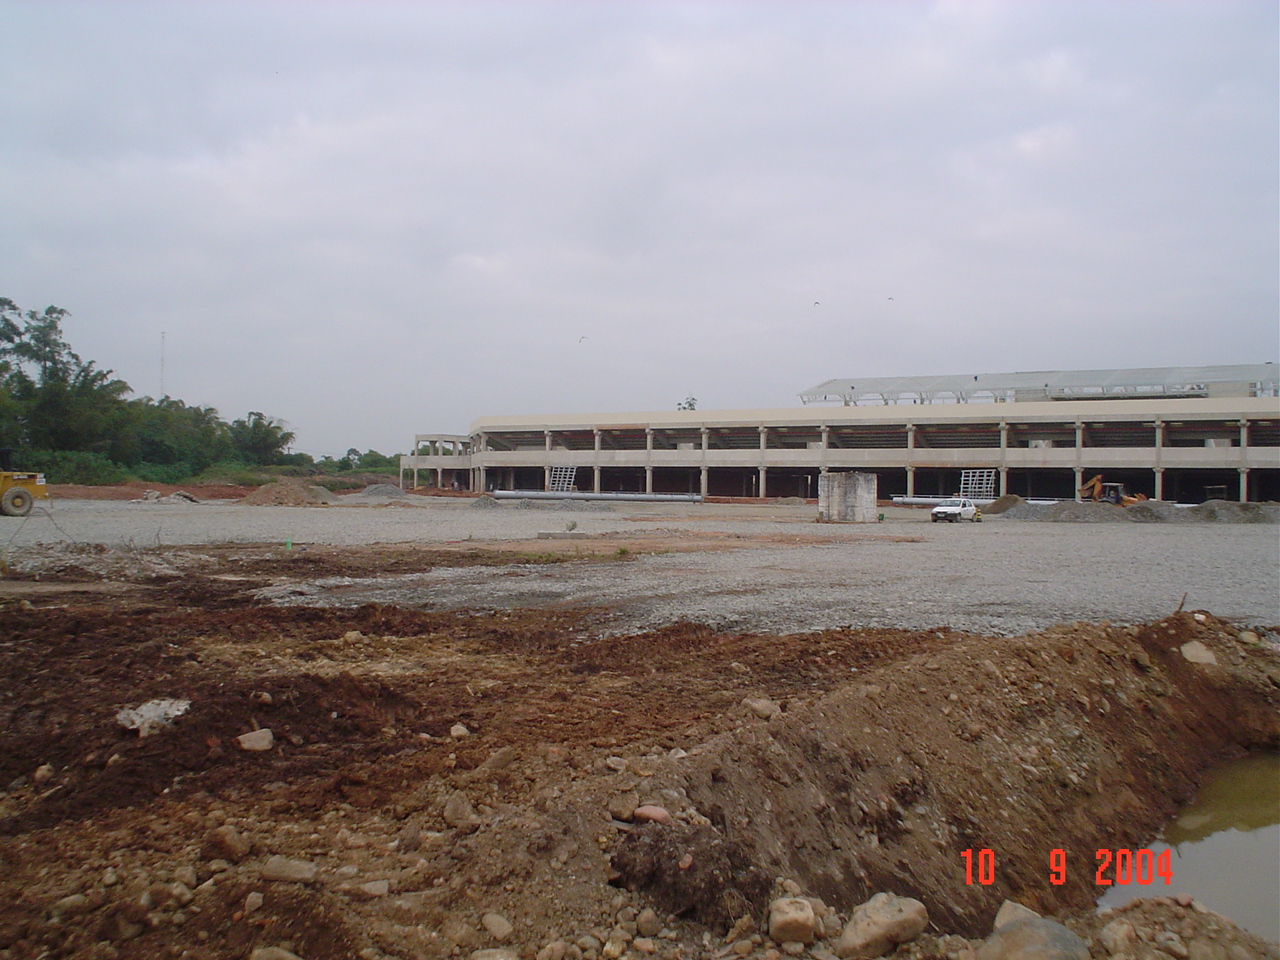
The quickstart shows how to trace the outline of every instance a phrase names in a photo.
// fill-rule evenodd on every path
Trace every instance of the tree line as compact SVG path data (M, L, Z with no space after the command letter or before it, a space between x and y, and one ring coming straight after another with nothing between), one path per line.
M295 437L283 422L256 411L227 423L213 407L186 404L177 398L130 397L133 391L129 384L77 355L65 338L61 325L68 312L52 305L42 311L22 310L11 300L0 297L0 449L10 450L14 469L45 471L51 482L104 483L134 478L155 482L179 482L200 475L216 464L304 468L299 472L330 471L343 468L384 469L396 462L394 458L351 450L344 459L323 458L319 464L308 454L287 452Z

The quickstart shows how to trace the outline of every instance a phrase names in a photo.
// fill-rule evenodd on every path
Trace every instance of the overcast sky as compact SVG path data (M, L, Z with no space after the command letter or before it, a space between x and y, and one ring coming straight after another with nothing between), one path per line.
M1274 2L705 2L21 2L0 0L0 294L26 308L65 307L71 345L145 394L216 407L228 420L255 409L288 422L306 453L406 452L418 432L464 432L476 416L673 409L688 395L703 409L797 406L799 392L828 378L1264 362L1280 356L1277 281L1278 5Z

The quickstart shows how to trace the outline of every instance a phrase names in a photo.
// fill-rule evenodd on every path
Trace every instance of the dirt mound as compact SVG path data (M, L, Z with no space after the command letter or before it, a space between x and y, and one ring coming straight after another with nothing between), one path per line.
M411 495L396 485L384 483L377 483L366 487L358 492L345 495L344 499L362 499L382 501L393 499L409 499Z
M252 487L221 484L186 484L180 485L148 483L140 481L132 481L123 484L100 485L49 484L49 492L53 498L97 500L135 500L144 497L149 490L167 495L182 491L193 495L202 500L238 500L252 491Z
M1149 500L1131 505L1125 509L1126 514L1131 521L1138 522L1184 522L1189 519L1188 510L1168 502Z
M311 486L291 481L279 481L263 485L237 501L244 505L267 506L312 506L323 505L324 502Z
M475 509L493 509L501 507L501 503L495 498L488 494L483 494L474 500L469 506Z
M1280 522L1280 504L1241 503L1236 501L1210 500L1186 510L1190 518L1198 521L1228 523L1273 523Z
M7 677L0 730L0 947L14 956L238 958L281 943L310 960L379 956L437 960L499 945L523 957L575 955L567 946L621 957L642 908L655 908L661 929L631 955L704 960L729 954L719 942L730 919L739 932L758 929L772 878L785 877L843 918L879 889L926 902L935 930L984 936L1003 898L1092 923L1095 849L1140 846L1194 788L1203 766L1240 748L1280 743L1280 660L1265 640L1202 612L1133 627L1079 623L1013 639L969 636L950 631L836 630L793 636L724 633L686 622L645 634L591 639L599 611L571 609L441 613L368 605L354 610L217 605L181 592L185 578L132 607L0 605L0 675ZM191 701L173 727L143 738L118 723L117 712L162 697ZM993 849L999 863L993 885L964 885L961 850ZM1065 849L1074 868L1066 885L1049 883L1048 850ZM743 934L734 955L777 959L768 939ZM268 750L245 750L236 738L259 728L273 731ZM276 880L280 857L311 880ZM1208 922L1170 904L1174 926ZM661 806L669 822L639 816L642 805ZM282 565L306 558L263 553Z
M1003 514L1007 511L1026 502L1023 498L1015 494L1004 494L986 506L982 508L984 515L999 515Z
M1126 521L1149 523L1175 522L1250 523L1280 523L1280 504L1266 503L1241 503L1233 501L1212 500L1189 508L1168 502L1150 500L1123 507L1107 503L1063 501L1047 505L1029 503L1014 495L1006 495L983 511L988 514L1002 514L1009 519L1060 522L1105 522ZM992 508L1005 501L1009 501L1001 512Z
M1088 523L1111 522L1124 522L1129 519L1123 507L1107 503L1061 501L1046 508L1044 512L1038 519L1053 522L1084 522Z

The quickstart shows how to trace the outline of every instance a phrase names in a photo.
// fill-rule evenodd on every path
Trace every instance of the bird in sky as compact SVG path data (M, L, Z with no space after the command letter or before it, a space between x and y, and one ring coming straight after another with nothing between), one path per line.
M589 338L587 336L583 336L581 337L580 337L578 342L580 343Z

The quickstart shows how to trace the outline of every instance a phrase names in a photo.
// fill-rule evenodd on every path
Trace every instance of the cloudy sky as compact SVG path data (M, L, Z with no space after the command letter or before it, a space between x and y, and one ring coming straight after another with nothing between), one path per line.
M691 395L701 409L798 405L798 392L833 377L1266 362L1280 356L1277 283L1278 17L1274 0L934 2L378 2L0 2L0 294L25 307L64 306L72 346L146 394L214 406L229 419L256 409L288 422L304 452L406 451L418 432L461 432L483 414L669 410Z

